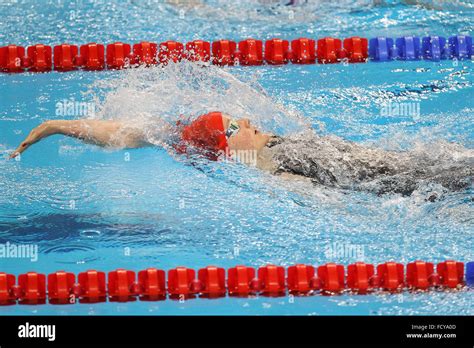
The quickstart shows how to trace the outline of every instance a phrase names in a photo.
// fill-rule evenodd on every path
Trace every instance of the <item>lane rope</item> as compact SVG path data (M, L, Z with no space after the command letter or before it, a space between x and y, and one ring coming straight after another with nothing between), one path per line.
M17 279L13 274L0 272L0 305L25 304L43 304L47 301L52 304L92 303L97 302L123 302L139 300L144 301L155 301L167 299L186 299L198 297L206 298L255 296L321 295L384 293L395 294L404 291L439 291L443 290L460 291L471 291L474 286L474 262L465 263L449 260L436 264L418 260L404 265L397 262L386 262L376 266L362 262L357 262L346 266L334 263L329 263L316 267L306 264L299 264L287 267L268 265L256 269L248 266L236 266L226 270L222 267L210 266L197 270L185 267L178 267L166 271L154 268L149 268L136 273L130 270L120 269L106 273L102 271L90 270L77 274L64 271L59 271L47 275L35 272L20 274Z
M221 40L210 42L199 40L184 43L173 41L166 41L159 44L152 42L142 42L131 45L127 43L117 42L109 44L90 43L79 46L65 43L53 47L41 44L37 44L27 47L12 45L0 47L0 71L8 73L23 72L73 71L78 69L92 71L107 69L111 70L129 68L143 65L147 66L162 65L183 60L208 62L215 65L237 65L246 66L296 64L364 63L369 61L382 62L397 60L421 60L438 61L447 59L458 60L469 60L473 58L472 36L457 35L447 38L440 36L429 36L425 37L407 36L397 38L379 37L369 39L356 36L343 39L326 37L316 40L309 38L301 38L290 41L276 38L265 41L253 39L248 39L238 42L227 40Z

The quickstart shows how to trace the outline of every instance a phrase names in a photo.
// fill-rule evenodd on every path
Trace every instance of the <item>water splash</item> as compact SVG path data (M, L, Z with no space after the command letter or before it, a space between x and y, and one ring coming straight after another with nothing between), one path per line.
M94 82L89 91L100 105L96 118L119 120L132 126L144 129L150 143L161 145L168 142L170 135L170 126L183 117L192 119L202 114L212 111L220 111L236 118L247 118L259 128L267 132L283 134L309 127L307 121L295 111L286 109L267 95L256 79L251 77L249 81L243 81L225 69L206 64L197 64L185 61L165 67L140 68L120 72L120 76Z

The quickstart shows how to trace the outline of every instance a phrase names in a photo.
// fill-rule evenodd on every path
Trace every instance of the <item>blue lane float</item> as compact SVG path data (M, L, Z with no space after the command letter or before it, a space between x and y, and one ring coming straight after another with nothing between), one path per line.
M414 36L408 36L400 37L395 39L387 37L379 37L370 39L369 44L369 56L371 60L380 62L394 60L419 60L423 59L427 60L436 61L447 59L467 60L472 58L472 36L457 35L451 37L447 40L441 36L429 36L421 38Z
M462 36L454 36L449 38L449 46L451 57L455 57L459 59L471 59L472 55L472 37L468 36Z
M469 262L467 263L466 264L466 285L471 286L469 287L474 287L474 262Z
M396 49L393 43L394 42L392 38L382 37L379 37L370 39L369 44L369 56L371 60L383 62L384 61L388 61L393 59L397 56Z
M423 58L428 60L437 61L443 59L447 59L449 56L449 50L446 44L446 40L444 37L434 36L430 36L422 38L422 44Z
M398 59L403 60L420 60L422 57L420 43L420 37L406 36L405 37L397 38L395 42L397 49Z

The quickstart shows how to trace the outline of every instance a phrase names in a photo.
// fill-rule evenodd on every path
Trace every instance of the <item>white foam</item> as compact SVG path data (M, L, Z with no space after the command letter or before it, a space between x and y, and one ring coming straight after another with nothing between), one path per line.
M88 91L99 105L95 118L119 120L126 122L136 127L148 130L150 141L154 143L166 142L169 129L167 125L174 124L182 115L187 118L194 118L204 113L212 111L220 111L237 118L249 118L251 122L264 131L273 133L292 132L308 126L308 122L294 110L288 110L268 96L255 79L250 82L243 81L236 77L224 68L208 65L201 65L184 61L176 64L171 64L164 68L159 67L130 69L122 72L116 76L95 82Z

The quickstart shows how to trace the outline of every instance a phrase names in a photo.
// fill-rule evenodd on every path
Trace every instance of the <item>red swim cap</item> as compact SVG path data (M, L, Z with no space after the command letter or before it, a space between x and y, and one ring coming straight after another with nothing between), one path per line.
M225 133L222 114L221 112L212 112L200 116L190 124L183 127L181 135L183 142L195 147L216 153L223 150L225 152L228 146L227 139Z

